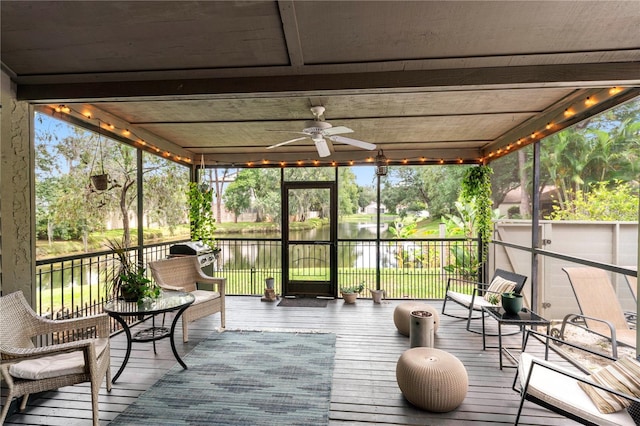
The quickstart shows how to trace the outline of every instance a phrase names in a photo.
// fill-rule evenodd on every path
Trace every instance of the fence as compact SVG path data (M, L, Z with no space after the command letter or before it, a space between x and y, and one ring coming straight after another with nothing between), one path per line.
M338 242L338 286L349 285L364 282L367 288L377 288L385 290L388 298L428 299L440 299L444 297L444 291L448 277L466 277L465 272L472 268L477 258L478 242L474 239L445 239L387 240L342 240ZM116 256L111 251L36 261L36 313L56 319L90 315L102 312L102 306L111 295L111 280L118 264ZM282 244L280 239L225 239L217 239L221 252L214 268L214 275L227 278L227 295L259 295L263 293L266 278L271 277L275 279L277 293L282 293ZM176 242L146 246L142 249L134 247L128 251L133 260L137 261L141 252L145 264L150 261L166 258L169 253L169 247ZM378 252L380 259L378 267Z

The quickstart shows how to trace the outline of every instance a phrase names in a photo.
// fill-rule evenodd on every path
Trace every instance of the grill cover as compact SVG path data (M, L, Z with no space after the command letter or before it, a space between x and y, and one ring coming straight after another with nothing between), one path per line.
M170 255L201 255L211 253L212 249L207 245L200 241L196 241L194 242L188 242L176 244L170 246L169 251Z

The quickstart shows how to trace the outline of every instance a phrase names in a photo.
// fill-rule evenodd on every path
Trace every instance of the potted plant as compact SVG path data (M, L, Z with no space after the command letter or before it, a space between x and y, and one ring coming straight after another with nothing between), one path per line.
M140 303L146 298L158 298L160 294L160 288L153 283L150 279L146 277L145 270L143 266L132 261L124 244L120 242L112 240L108 240L107 246L113 251L117 258L118 266L113 276L111 293L113 297L118 297L128 301L136 301Z
M523 295L518 293L510 292L506 292L501 294L501 303L503 308L507 313L512 314L518 314L522 310L523 304Z
M350 304L355 303L359 293L363 291L365 286L363 281L357 285L345 286L341 287L340 290L345 303Z
M215 244L214 230L216 229L215 224L215 219L212 208L213 196L213 190L206 185L201 185L195 182L190 182L187 195L189 206L189 214L191 237L192 241L200 241L211 248L216 256L220 250Z

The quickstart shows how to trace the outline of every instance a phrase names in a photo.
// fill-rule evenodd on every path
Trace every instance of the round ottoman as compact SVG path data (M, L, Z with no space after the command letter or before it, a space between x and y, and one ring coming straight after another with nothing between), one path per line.
M427 311L433 314L434 320L434 333L437 332L439 324L439 315L436 309L425 303L412 301L410 302L404 302L397 305L394 310L393 319L398 332L406 336L410 336L410 315L412 311Z
M460 360L447 352L435 348L418 347L407 350L403 353L397 363L396 370L397 383L406 399L415 406L433 412L446 412L451 411L458 407L466 397L468 386L468 377L466 369Z

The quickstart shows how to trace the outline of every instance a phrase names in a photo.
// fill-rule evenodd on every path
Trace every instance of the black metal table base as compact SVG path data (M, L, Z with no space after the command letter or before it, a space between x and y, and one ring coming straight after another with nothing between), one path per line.
M174 318L170 329L163 327L156 327L154 326L138 332L133 336L129 326L123 317L112 311L108 314L121 324L127 338L127 348L123 362L119 369L112 379L112 383L116 382L122 373L126 366L130 357L133 341L140 342L154 342L154 354L155 352L155 341L169 337L173 354L178 363L185 369L188 368L179 355L176 349L174 337L176 325L183 312L190 306L187 305L178 310Z

